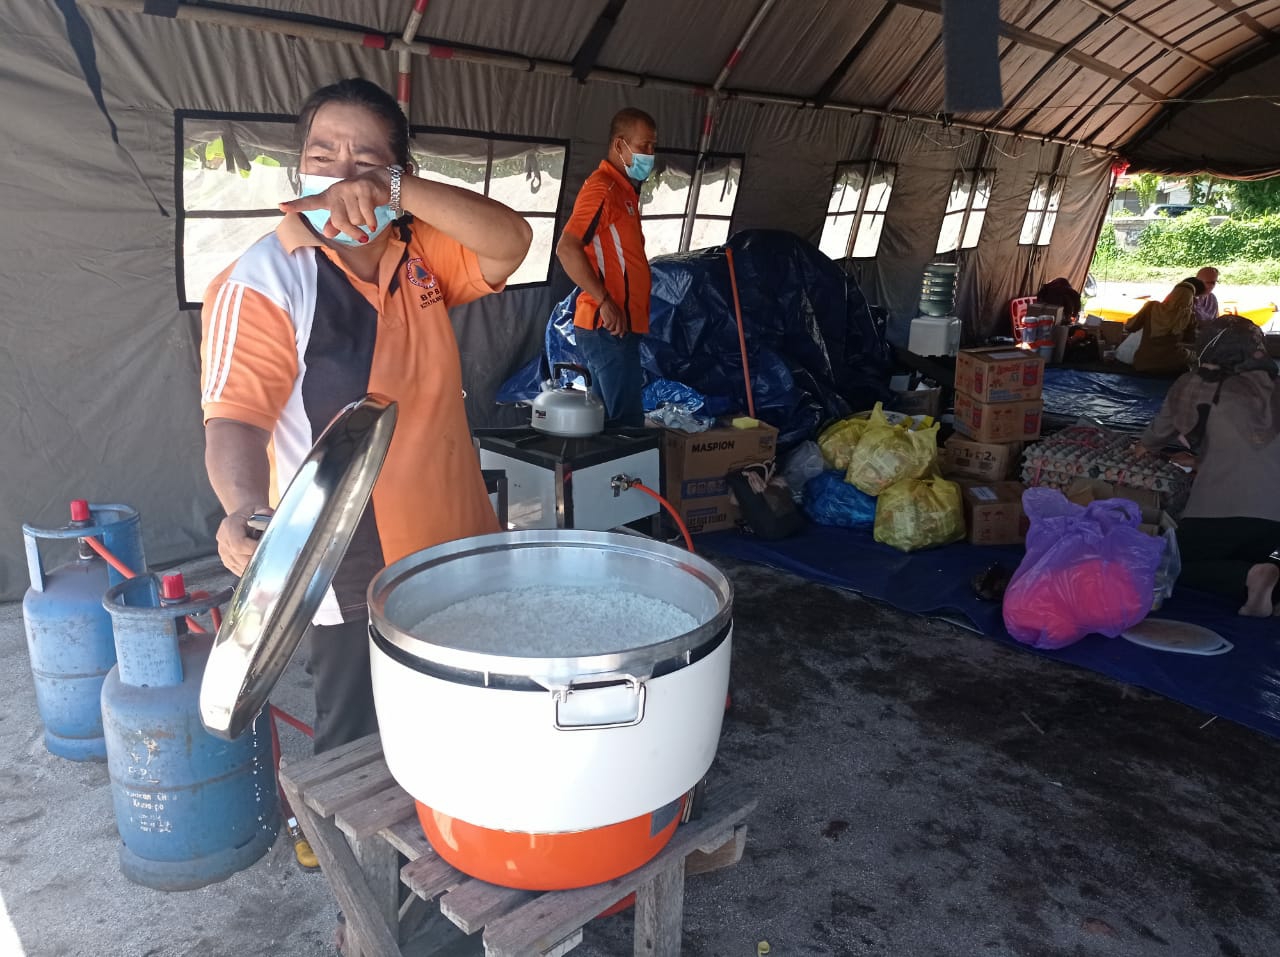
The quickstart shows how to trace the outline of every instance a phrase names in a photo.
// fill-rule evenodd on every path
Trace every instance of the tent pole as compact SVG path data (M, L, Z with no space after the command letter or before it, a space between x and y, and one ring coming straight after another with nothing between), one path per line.
M467 49L390 37L351 28L330 27L275 17L186 4L178 6L173 19L190 21L381 50L407 51L411 55L450 59L479 65L573 79L573 65L506 53ZM1036 142L1074 147L1107 156L1118 155L1117 150L1079 139L1022 132L946 117L941 114L918 114L852 104L829 102L820 105L813 100L795 96L747 91L720 91L720 99L786 107L884 117L901 121L999 135ZM602 82L697 96L710 96L712 91L703 85L615 70L592 69L585 82ZM145 0L76 0L79 7L104 9L145 15Z
M690 246L697 203L700 192L716 114L720 104L720 94L730 73L740 58L745 48L767 15L776 0L763 0L752 19L713 83L711 95L708 96L691 183L686 205L678 251L687 251Z
M412 54L404 47L397 51L398 65L397 88L397 99L401 109L408 120L410 116L412 72ZM402 34L402 40L406 45L413 42L427 6L429 0L411 0L411 10Z

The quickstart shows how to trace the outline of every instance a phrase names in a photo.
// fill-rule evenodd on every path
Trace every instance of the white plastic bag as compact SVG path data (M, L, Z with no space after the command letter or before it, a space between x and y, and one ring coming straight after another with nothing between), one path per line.
M1143 330L1139 330L1128 335L1116 349L1115 357L1117 361L1127 364L1132 365L1137 351L1142 341Z
M822 473L826 468L820 447L815 441L810 440L801 443L786 457L781 475L791 490L793 498L798 502L802 500L805 486L810 479Z

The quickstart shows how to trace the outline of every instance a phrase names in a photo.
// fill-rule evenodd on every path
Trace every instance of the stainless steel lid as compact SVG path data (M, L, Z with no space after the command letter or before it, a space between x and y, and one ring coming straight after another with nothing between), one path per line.
M344 408L319 437L281 499L231 599L228 611L214 642L200 690L200 717L208 732L231 740L247 729L266 702L324 596L343 557L368 502L393 435L397 413L396 402L370 394Z

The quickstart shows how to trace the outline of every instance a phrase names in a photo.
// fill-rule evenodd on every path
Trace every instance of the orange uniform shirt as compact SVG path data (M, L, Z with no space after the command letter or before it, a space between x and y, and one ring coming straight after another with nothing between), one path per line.
M366 282L353 275L296 214L288 214L276 230L261 239L210 284L203 307L202 404L205 419L228 418L260 427L271 434L272 505L295 473L317 437L342 407L372 391L399 402L396 431L368 509L315 621L327 625L364 615L367 585L379 569L409 553L450 540L497 530L497 521L485 490L464 409L459 352L447 310L495 291L484 279L474 253L426 224L410 219L392 225L376 282Z
M565 229L572 235L582 237L587 256L597 276L602 279L608 294L623 310L632 332L643 333L648 332L651 281L641 225L639 193L631 180L608 161L602 161L581 187ZM584 291L577 300L574 322L577 327L593 329L599 326L599 303Z

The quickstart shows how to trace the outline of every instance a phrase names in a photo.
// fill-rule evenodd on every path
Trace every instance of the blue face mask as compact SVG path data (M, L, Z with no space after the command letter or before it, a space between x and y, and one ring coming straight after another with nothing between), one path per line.
M625 171L629 178L638 182L643 182L651 175L655 161L655 155L639 153L632 150L632 163L625 166Z
M341 182L343 178L323 176L312 174L300 174L300 196L312 196L322 193L335 183ZM393 211L389 205L382 205L375 208L376 226L372 231L365 225L360 226L371 240L380 235L395 218ZM331 212L327 209L302 210L302 215L307 219L315 230L323 236L323 231L329 220ZM343 233L339 233L332 241L354 247L360 247L366 245Z

